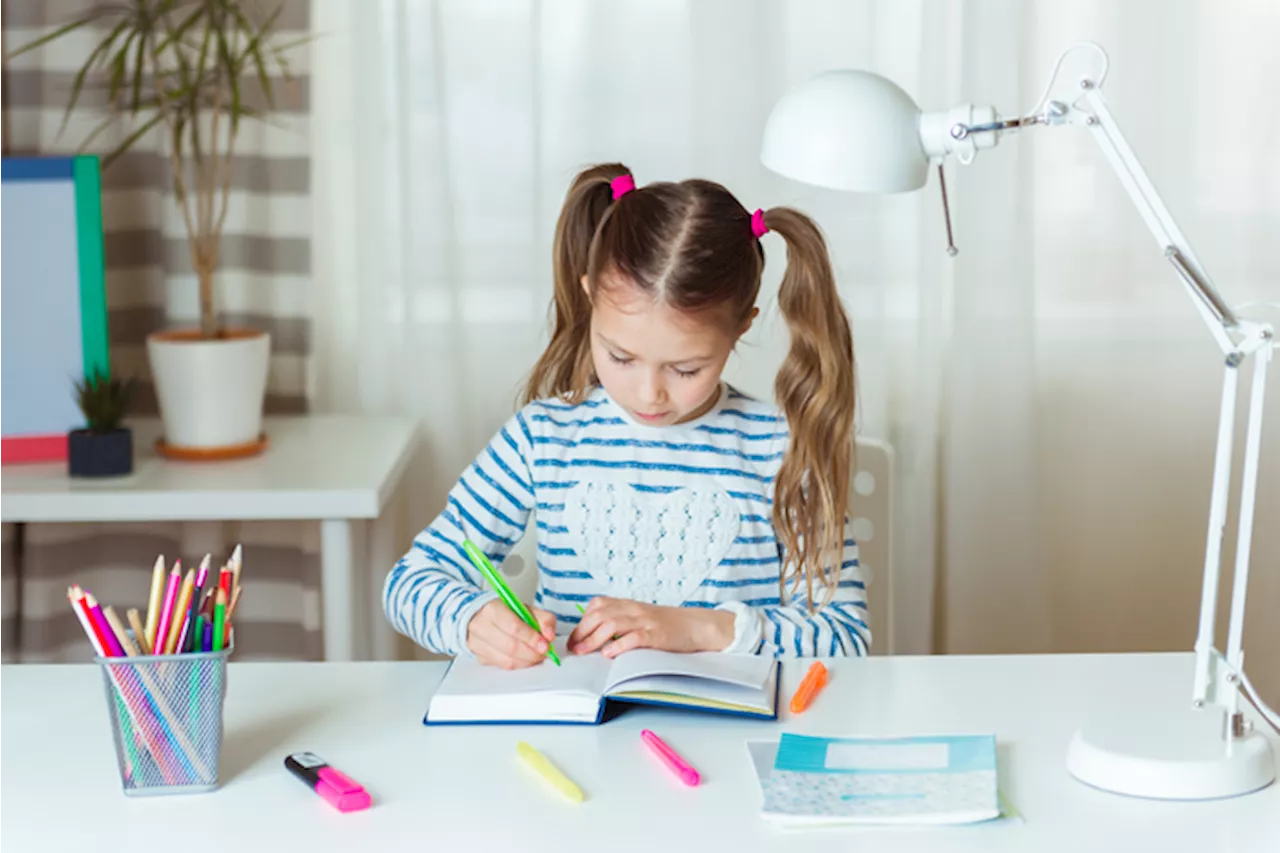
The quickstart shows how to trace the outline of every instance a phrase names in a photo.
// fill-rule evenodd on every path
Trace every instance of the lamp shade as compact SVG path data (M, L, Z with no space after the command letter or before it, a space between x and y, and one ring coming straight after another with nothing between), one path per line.
M809 184L841 190L884 193L912 191L926 183L929 160L920 138L920 109L906 92L885 77L859 70L836 70L822 73L791 90L774 106L764 129L761 157L764 166L783 175Z

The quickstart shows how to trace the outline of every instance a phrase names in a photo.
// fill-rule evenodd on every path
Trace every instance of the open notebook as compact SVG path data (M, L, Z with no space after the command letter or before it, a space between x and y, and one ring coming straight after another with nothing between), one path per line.
M758 656L715 653L678 654L651 650L636 650L622 654L611 661L598 654L583 656L561 654L563 666L557 667L549 661L524 670L508 671L482 665L470 659L455 659L432 698L424 721L427 725L450 723L598 723L607 701L674 706L705 711L776 719L779 662Z

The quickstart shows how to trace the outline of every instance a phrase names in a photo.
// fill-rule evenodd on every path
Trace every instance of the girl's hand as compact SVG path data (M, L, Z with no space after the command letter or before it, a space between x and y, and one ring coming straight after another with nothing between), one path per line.
M720 651L732 643L734 618L732 614L722 611L662 606L622 599L596 597L589 602L583 617L568 639L566 648L574 654L589 654L601 649L605 657L612 658L631 649L648 648L677 652Z
M467 645L481 663L510 670L533 666L547 659L547 649L555 637L556 616L535 606L529 609L541 626L540 634L527 625L500 600L493 600L479 609L469 622L467 632Z

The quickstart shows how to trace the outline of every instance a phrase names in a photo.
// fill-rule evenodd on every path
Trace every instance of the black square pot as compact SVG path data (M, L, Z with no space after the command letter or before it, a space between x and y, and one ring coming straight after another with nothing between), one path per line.
M86 429L72 430L68 436L68 473L74 477L111 477L129 475L133 468L132 434L130 430L123 428L99 433Z

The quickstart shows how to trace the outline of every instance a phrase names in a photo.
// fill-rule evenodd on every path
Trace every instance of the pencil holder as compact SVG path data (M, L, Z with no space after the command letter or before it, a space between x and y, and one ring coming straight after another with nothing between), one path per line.
M102 671L122 787L125 795L134 796L206 792L217 789L226 681L226 662L233 648L229 646L221 651L157 656L95 658Z

